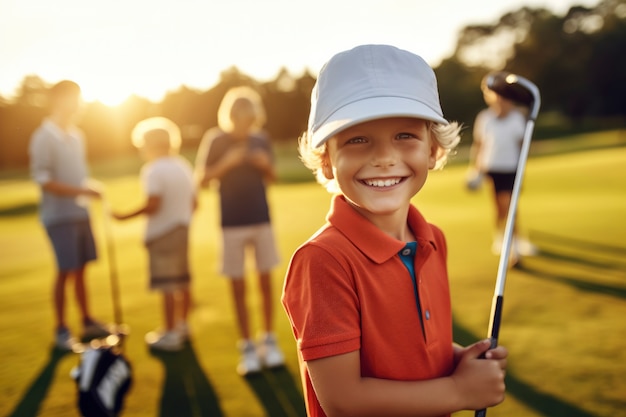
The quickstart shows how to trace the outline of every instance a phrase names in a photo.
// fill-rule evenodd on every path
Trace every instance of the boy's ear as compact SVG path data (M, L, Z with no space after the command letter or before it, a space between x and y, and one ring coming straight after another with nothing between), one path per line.
M431 134L430 156L429 154L429 169L434 169L436 165L439 153L440 147L437 141L433 139Z
M326 179L330 180L334 179L332 168L328 154L329 153L325 153L322 160L321 169L323 174Z

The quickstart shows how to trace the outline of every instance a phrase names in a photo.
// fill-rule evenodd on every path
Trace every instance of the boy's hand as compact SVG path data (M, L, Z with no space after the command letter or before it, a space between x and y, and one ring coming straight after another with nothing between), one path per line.
M471 409L475 410L490 407L498 404L504 400L505 388L504 380L508 351L503 347L499 346L494 349L489 350L490 340L483 340L458 351L459 359L458 365L451 377L455 383L464 409ZM479 358L485 352L485 359Z
M246 156L247 151L246 147L242 146L232 147L228 152L227 151L224 155L222 159L222 163L227 167L234 167L242 163Z
M84 187L81 194L90 197L99 199L103 197L104 193L104 187L102 183L96 180L90 178L85 182Z
M259 149L251 152L248 156L248 161L257 168L262 171L266 169L271 166L271 161L270 157L267 152Z

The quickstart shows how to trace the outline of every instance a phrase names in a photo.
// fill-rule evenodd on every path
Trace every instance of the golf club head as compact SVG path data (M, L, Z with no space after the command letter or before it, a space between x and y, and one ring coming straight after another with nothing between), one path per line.
M540 103L540 98L539 91L535 84L524 78L515 74L503 71L490 72L485 78L485 84L487 88L504 97L524 106L529 107L531 111L530 118L534 120L537 115Z

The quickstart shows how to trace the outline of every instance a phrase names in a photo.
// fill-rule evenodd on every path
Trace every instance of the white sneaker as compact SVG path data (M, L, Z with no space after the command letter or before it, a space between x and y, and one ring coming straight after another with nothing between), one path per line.
M65 351L72 351L74 347L77 343L77 340L72 336L70 331L66 328L60 328L56 330L55 337L55 346L59 349Z
M182 339L184 341L188 340L190 336L190 331L188 323L185 321L181 321L177 323L176 327L176 331L178 332Z
M158 350L168 351L172 352L176 351L180 351L183 347L183 338L177 331L171 330L172 331L158 332L151 332L146 335L145 339L150 348Z
M239 363L237 367L237 371L239 374L244 376L253 373L260 372L262 367L261 360L258 355L254 343L249 340L242 340L238 343L241 354L241 358Z
M523 238L517 238L517 245L518 253L522 256L534 256L538 255L539 251L538 247L533 244L528 240Z
M284 356L282 352L277 343L275 335L272 333L266 333L262 339L259 348L261 359L265 367L271 368L280 366L284 364Z

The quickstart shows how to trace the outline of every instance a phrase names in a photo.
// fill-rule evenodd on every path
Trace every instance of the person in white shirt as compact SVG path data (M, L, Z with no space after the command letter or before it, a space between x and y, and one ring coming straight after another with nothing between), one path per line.
M187 321L191 300L190 289L190 277L188 257L189 227L197 202L192 166L189 162L178 155L181 142L180 130L172 120L160 117L154 117L139 122L132 132L133 144L139 149L143 158L147 161L141 170L141 178L147 198L144 204L137 209L128 213L111 213L116 219L123 220L145 214L147 218L144 240L149 255L150 289L163 292L164 330L151 332L146 335L146 341L151 348L169 351L177 351L182 349L189 332Z
M494 238L492 248L493 254L500 254L505 226L512 194L526 123L526 117L516 103L487 88L485 78L481 84L484 100L488 107L479 112L475 120L473 131L473 141L470 152L470 171L475 174L474 181L468 181L468 187L475 188L477 184L475 180L484 176L490 178L493 188L493 199L496 214ZM513 242L509 265L514 266L518 264L520 255L534 255L537 249L527 240L519 237L515 226L513 234Z
M96 246L90 223L89 211L87 205L89 198L100 198L101 194L93 181L89 182L84 140L82 132L74 125L81 106L81 90L79 85L69 80L62 80L50 89L50 114L33 134L29 146L30 167L33 180L39 185L41 192L39 216L49 238L54 251L57 268L53 289L53 303L56 323L55 332L55 344L57 348L70 351L77 343L66 322L66 286L73 282L75 298L82 320L83 340L106 336L110 334L108 327L94 319L90 313L85 275L87 264L97 258Z

